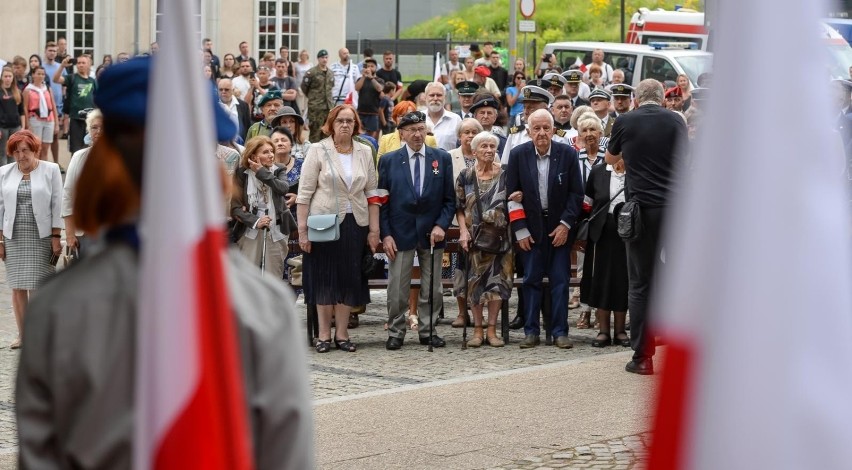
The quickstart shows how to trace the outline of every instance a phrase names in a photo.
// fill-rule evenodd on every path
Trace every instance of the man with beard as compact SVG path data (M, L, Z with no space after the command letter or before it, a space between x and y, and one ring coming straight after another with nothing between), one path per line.
M393 51L387 50L383 54L383 65L381 69L377 70L375 75L386 83L390 83L396 86L393 94L387 96L394 102L402 95L404 88L401 74L398 70L394 68L395 56Z
M520 344L520 348L535 348L540 342L539 312L544 298L542 280L546 274L549 280L552 321L550 333L555 337L555 345L562 350L573 347L567 336L568 296L571 266L570 255L573 236L570 232L580 214L583 197L583 187L576 150L572 146L553 141L553 117L547 109L540 109L530 114L528 125L532 140L512 149L507 166L507 194L521 191L524 195L522 203L509 202L511 227L517 239L524 270L523 292L524 296L525 338Z
M494 81L490 76L491 72L489 68L485 66L479 66L474 69L474 74L473 81L476 82L479 87L487 90L494 95L495 98L500 99L501 95L501 92Z
M665 91L665 107L673 111L683 112L683 96L681 88L677 86L674 86Z
M601 120L604 131L603 132L603 137L609 137L611 133L612 127L615 120L609 113L610 102L611 100L610 93L605 90L600 88L597 88L590 93L590 105L596 116Z
M458 83L456 87L459 97L459 101L461 109L459 114L462 119L473 117L470 108L473 103L473 98L480 86L476 82L470 81L463 81Z
M617 117L630 111L632 96L634 90L631 86L624 84L617 84L610 87L613 98L613 102L614 112L610 114L613 117Z
M427 122L431 127L439 148L449 151L456 148L456 143L458 139L457 132L457 126L461 122L461 118L456 114L445 109L445 89L443 85L437 82L431 82L427 84L424 92L426 96L427 104Z
M334 83L334 77L328 66L328 52L322 48L317 54L317 65L307 71L301 85L301 89L307 98L308 106L307 115L309 123L310 134L309 141L318 142L324 138L321 128L324 124L329 113L333 106L332 90Z
M355 88L354 84L360 78L361 74L357 66L351 62L349 50L345 47L338 50L339 60L330 67L334 77L334 86L333 91L334 105L336 106L344 103L349 95L354 92Z

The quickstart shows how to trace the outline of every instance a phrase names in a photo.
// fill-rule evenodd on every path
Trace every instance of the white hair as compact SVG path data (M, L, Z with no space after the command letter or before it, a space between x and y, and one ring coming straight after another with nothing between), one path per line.
M463 130L468 127L472 127L477 130L478 133L484 131L484 129L479 121L473 118L466 118L458 123L456 131L456 135L460 137Z
M577 120L577 130L581 132L584 128L591 127L601 132L603 131L603 127L601 119L597 117L594 113L585 113L580 116Z
M497 146L499 146L499 138L494 134L490 132L486 131L482 131L473 138L471 142L471 149L475 151L481 143L488 141L493 143Z
M446 90L443 84L442 84L438 82L430 82L428 83L427 83L424 89L424 93L428 95L430 89L433 88L439 88L442 92L442 94L446 95Z
M88 133L91 133L91 128L94 123L95 119L104 119L100 109L96 108L87 114L85 121L86 129Z
M528 121L531 122L535 118L546 118L549 122L552 128L554 124L554 119L551 113L548 109L539 109L530 114Z
M636 88L635 93L636 98L640 106L647 102L651 102L662 105L664 98L664 94L663 85L658 80L652 79L645 79L640 82Z

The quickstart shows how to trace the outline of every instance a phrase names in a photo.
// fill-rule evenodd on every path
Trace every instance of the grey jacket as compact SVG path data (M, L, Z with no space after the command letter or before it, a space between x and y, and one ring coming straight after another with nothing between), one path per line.
M134 415L135 350L138 272L138 257L133 249L123 244L111 244L103 251L72 266L47 283L33 298L28 309L17 381L16 408L20 446L19 461L21 469L131 469ZM304 348L292 293L278 280L262 278L256 269L235 250L228 253L227 286L237 321L249 421L256 469L314 468L312 409Z

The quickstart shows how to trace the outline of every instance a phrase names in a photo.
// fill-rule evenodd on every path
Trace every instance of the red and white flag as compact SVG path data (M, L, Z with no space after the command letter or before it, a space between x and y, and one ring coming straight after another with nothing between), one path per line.
M656 470L691 469L762 469L785 470L850 468L852 402L849 398L852 364L852 263L849 199L844 187L843 156L838 154L828 97L827 54L817 35L821 1L805 0L784 2L783 7L771 0L716 2L714 76L691 169L684 171L669 226L654 328L666 341L649 468ZM783 113L770 97L789 96L795 89L803 92L807 100ZM788 62L791 56L798 61L766 80L766 72ZM743 93L743 84L760 84L760 93Z
M587 71L587 67L582 61L579 57L577 57L574 65L576 65L578 66L580 71L584 73Z
M223 197L215 153L213 103L209 81L203 80L193 8L198 2L179 0L163 0L163 46L153 61L149 91L141 237L141 273L138 315L134 468L138 470L159 469L249 469L253 466L236 331L225 282L223 219Z

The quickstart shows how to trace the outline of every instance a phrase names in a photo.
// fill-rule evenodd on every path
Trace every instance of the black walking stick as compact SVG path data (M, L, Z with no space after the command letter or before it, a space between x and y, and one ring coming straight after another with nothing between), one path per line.
M262 251L260 265L261 275L265 274L266 258L266 247L267 241L268 227L265 227L261 233L263 237L262 246Z
M470 302L469 289L467 289L467 285L469 266L469 257L470 253L468 248L468 251L464 252L460 252L460 255L464 257L464 268L463 275L465 278L466 298L468 302L465 302L465 309L468 305L469 300ZM463 333L462 350L467 350L467 327L468 323L467 318L467 311L464 312L460 312L465 314L465 319L463 323Z
M428 347L428 352L433 352L433 318L434 298L433 294L435 273L434 258L434 243L431 238L431 233L430 235L430 258L431 276L429 289L428 293L429 297L430 332Z

